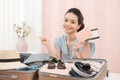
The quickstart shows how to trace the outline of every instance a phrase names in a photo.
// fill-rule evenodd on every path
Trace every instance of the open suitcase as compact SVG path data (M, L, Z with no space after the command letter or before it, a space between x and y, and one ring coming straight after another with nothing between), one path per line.
M84 78L86 77L76 77L65 75L64 75L53 73L55 71L50 70L52 71L44 70L44 67L43 69L44 66L40 68L40 71L39 69L38 74L39 80L103 80L106 75L107 77L107 66L106 62L107 64L106 60L102 59L83 59L81 60L80 58L80 61L93 61L103 63L103 65L99 71L95 76ZM75 59L71 59L73 60L62 60L66 63L70 63L74 62ZM65 73L65 71L59 72L58 70L58 73Z

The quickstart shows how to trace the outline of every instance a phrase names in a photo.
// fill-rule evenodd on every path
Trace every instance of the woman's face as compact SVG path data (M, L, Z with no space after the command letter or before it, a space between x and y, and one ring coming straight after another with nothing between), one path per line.
M71 13L68 13L65 15L64 22L63 26L65 33L69 34L77 32L77 28L78 30L80 26L78 24L78 18L75 14Z

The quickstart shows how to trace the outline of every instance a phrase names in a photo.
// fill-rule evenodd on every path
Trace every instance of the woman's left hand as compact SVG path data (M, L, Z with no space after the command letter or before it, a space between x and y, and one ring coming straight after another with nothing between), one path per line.
M83 42L79 41L78 43L74 45L73 49L75 50L73 51L78 51L79 48L83 46Z

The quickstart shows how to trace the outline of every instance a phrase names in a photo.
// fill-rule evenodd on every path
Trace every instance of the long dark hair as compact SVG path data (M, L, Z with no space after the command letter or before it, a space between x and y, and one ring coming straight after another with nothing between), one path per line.
M75 8L72 8L68 10L65 15L68 13L72 13L76 15L78 18L78 25L80 25L80 27L77 31L77 32L81 31L84 27L84 23L83 22L84 18L83 18L82 14L79 9Z

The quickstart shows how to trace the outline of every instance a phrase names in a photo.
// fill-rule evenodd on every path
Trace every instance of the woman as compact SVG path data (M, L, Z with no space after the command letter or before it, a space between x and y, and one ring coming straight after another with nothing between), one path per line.
M90 54L94 52L94 43L91 43L87 41L82 42L78 41L78 40L75 35L75 34L83 29L84 29L84 25L83 21L84 19L82 15L82 14L79 9L75 8L72 8L68 10L65 15L64 19L64 23L63 25L64 31L66 34L67 35L63 35L57 38L54 43L54 53L53 50L52 51L51 46L49 42L46 38L40 38L43 45L44 43L47 46L49 53L55 57L58 57L56 58L60 59L65 56L62 55L67 54L69 58L89 58Z

